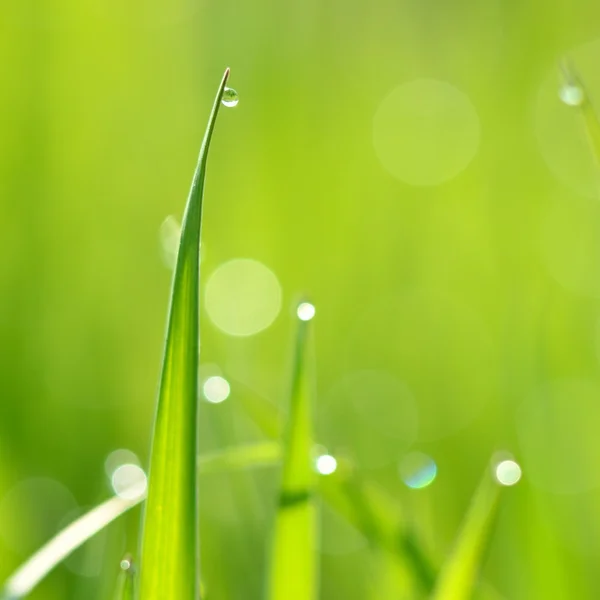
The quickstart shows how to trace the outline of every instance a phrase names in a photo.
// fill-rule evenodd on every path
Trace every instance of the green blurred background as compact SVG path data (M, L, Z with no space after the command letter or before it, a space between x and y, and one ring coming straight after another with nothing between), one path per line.
M314 301L318 373L317 426L319 440L332 452L350 452L367 476L381 483L403 503L431 556L440 562L448 552L480 476L494 452L509 451L523 467L523 481L506 492L483 574L506 599L597 598L600 548L600 226L597 176L578 114L559 100L558 61L568 53L591 91L600 99L600 6L590 0L453 2L405 0L222 3L191 0L118 2L2 0L0 14L0 579L75 515L111 494L104 463L110 452L125 447L147 461L171 273L165 262L165 217L180 219L208 114L223 68L230 66L240 105L221 111L210 159L206 189L202 275L207 295L202 314L202 376L222 375L232 390L223 404L201 403L202 450L263 439L241 407L242 396L256 394L284 407L289 383L294 302L305 293ZM205 476L201 482L203 575L212 600L260 598L277 475L276 471ZM31 597L38 600L110 598L120 556L135 548L139 514L133 511L56 570ZM363 537L330 512L323 512L322 599L383 598L376 560ZM398 472L408 452L425 452L437 463L438 477L424 489L409 489Z

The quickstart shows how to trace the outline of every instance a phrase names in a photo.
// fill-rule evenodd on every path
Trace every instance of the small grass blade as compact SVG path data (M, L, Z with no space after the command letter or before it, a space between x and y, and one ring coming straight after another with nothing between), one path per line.
M114 600L135 600L136 568L130 555L126 555L120 563L121 572L120 570L117 586L117 590L114 597Z
M584 85L582 80L577 73L572 63L568 60L564 60L561 66L564 81L564 85L560 95L567 104L577 107L581 116L584 128L596 166L600 170L600 122L589 95L588 91Z
M282 453L281 445L276 442L266 442L233 447L202 455L198 458L198 470L200 474L204 474L250 468L254 468L274 466L280 464Z
M486 468L486 472L476 491L452 552L442 569L433 596L433 600L467 600L471 598L474 592L481 563L490 540L491 531L498 505L500 493L500 486L493 478L490 470Z
M336 472L327 476L318 478L318 489L321 496L333 509L361 532L374 546L378 546L392 554L392 560L400 565L398 570L404 570L417 588L426 591L432 591L435 577L435 569L413 534L404 527L405 521L400 504L382 489L364 479L359 478L351 461L338 459L338 468ZM268 401L253 392L251 406L245 407L250 417L267 437L274 438L281 429L282 417L277 408Z
M323 498L340 514L369 540L373 546L381 548L393 557L394 569L398 574L396 581L401 574L407 586L417 591L429 593L433 588L435 577L435 569L421 548L419 541L408 527L402 510L398 502L379 486L361 477L350 461L339 459L336 472L328 476L319 478L319 490Z
M198 524L197 511L197 428L199 328L199 276L202 199L208 151L217 116L229 74L227 68L219 86L205 134L184 215L180 242L173 280L162 371L152 445L149 479L148 496L145 509L140 560L140 599L145 600L196 600L200 597Z
M313 377L308 352L309 321L299 321L297 341L294 363L290 413L284 440L282 477L271 550L268 595L268 600L311 600L317 596L316 549L317 534L314 489L316 478L312 463L312 428L311 405L313 394Z
M1 597L12 600L27 596L43 578L75 550L118 517L140 502L144 496L128 498L115 496L106 501L76 520L65 528L40 549L7 580Z

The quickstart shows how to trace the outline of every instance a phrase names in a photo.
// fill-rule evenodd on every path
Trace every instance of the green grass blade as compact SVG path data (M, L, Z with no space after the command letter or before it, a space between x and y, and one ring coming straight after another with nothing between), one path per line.
M308 322L299 321L299 326L293 376L290 413L284 442L282 476L279 500L272 543L267 598L271 600L312 600L317 594L316 557L316 508L314 490L316 476L312 464L312 428L311 407L313 392L313 382L307 349Z
M581 116L584 128L596 166L600 170L600 122L589 95L588 91L584 85L582 80L577 73L574 67L569 61L565 60L562 65L562 69L565 86L578 96L574 96L572 105L577 107Z
M338 460L338 470L329 476L319 478L319 491L328 504L333 508L366 537L372 545L384 549L393 559L394 569L412 590L429 593L433 588L435 577L435 569L421 547L418 539L408 527L400 504L383 489L377 485L361 477L348 460Z
M264 442L233 447L200 456L198 460L198 470L200 474L204 474L250 468L267 467L277 465L280 463L282 455L281 445L276 442Z
M338 469L334 474L318 478L318 490L322 497L333 509L361 532L374 546L378 546L392 554L393 559L414 583L414 588L429 591L434 587L435 570L415 536L404 526L405 520L400 504L382 489L357 476L356 470L348 460L338 460ZM276 432L280 431L282 418L277 408L267 400L252 392L250 405L245 407L250 417L264 434L270 438L276 437Z
M500 491L500 486L493 478L490 471L486 468L486 473L479 484L452 552L442 569L433 596L433 600L468 600L474 593L481 562L487 549L499 499Z
M1 598L15 600L28 595L41 580L59 564L74 551L117 518L141 501L144 497L123 498L115 496L96 507L70 524L42 547L28 560L7 580Z
M134 600L135 596L136 572L136 568L130 555L125 556L120 565L121 569L118 580L116 594L115 592L114 600Z
M184 215L180 243L173 280L162 371L150 462L148 495L145 510L140 561L140 596L142 600L197 600L200 594L199 579L199 553L197 507L197 393L199 338L199 249L201 230L202 198L208 151L216 119L229 73L227 69L219 86L205 134Z

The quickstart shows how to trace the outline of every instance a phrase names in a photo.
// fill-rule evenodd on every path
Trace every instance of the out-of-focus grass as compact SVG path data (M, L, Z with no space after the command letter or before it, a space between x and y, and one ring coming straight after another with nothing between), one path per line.
M207 209L203 264L205 278L230 257L251 257L271 267L282 285L284 307L298 290L310 290L319 311L317 432L322 440L372 439L366 451L377 451L379 419L372 422L350 401L344 422L328 416L339 380L360 370L381 370L408 384L421 422L411 447L387 448L388 462L365 470L419 522L430 553L441 563L454 540L487 457L498 447L509 448L523 461L524 481L504 499L483 574L507 597L594 597L600 521L595 435L563 419L553 425L552 448L538 429L523 423L516 408L557 379L599 380L596 338L598 271L594 243L583 245L582 228L597 240L598 207L547 160L546 150L580 182L587 148L576 113L559 103L556 65L561 56L572 54L592 97L600 97L596 72L570 50L596 38L598 6L590 0L514 7L487 4L343 3L283 7L262 1L245 6L107 2L95 5L65 0L31 10L26 2L7 1L0 22L0 47L6 59L0 70L0 212L2 227L0 262L0 472L0 577L5 578L40 542L34 531L61 526L34 497L7 515L5 499L20 481L42 476L62 483L81 507L93 505L106 494L102 463L113 448L130 447L146 460L170 275L158 259L157 232L166 215L179 214L216 75L226 61L234 68L241 101L215 141L210 188L219 198ZM469 168L447 183L421 188L396 179L382 168L372 144L372 120L381 102L396 86L421 77L448 82L466 94L477 111L482 136ZM213 598L259 597L265 565L265 541L276 478L272 472L206 474L201 511L203 565ZM287 390L285 345L290 321L281 315L262 333L242 339L223 334L202 311L204 363L217 364L232 385L231 397L220 405L201 405L203 452L256 441L260 435L240 405L252 389L283 408ZM345 548L342 533L330 527L321 553L323 596L358 599L371 589L377 554L359 540ZM65 566L57 570L32 597L37 600L88 599L103 573L86 577ZM436 459L439 477L426 489L410 490L397 478L397 459L414 447ZM109 564L116 565L135 537L137 515L128 520ZM593 423L599 415L592 402L583 409L574 395L565 414ZM572 494L556 494L552 475L572 484ZM383 398L377 414L394 414L394 395ZM535 116L547 104L551 118L537 123ZM408 161L413 153L403 146L397 158ZM551 92L541 88L547 75L554 81ZM553 137L540 139L539 128Z

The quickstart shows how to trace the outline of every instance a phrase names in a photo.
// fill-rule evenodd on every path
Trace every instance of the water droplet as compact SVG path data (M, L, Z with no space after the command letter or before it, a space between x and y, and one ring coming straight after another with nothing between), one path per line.
M569 106L577 107L582 105L585 99L585 95L583 89L576 85L570 83L562 86L559 91L559 97L561 101L565 104Z
M331 455L326 454L318 457L315 462L315 467L318 472L323 475L329 475L335 472L337 468L337 460Z
M308 302L304 302L298 305L297 311L297 315L299 319L303 321L307 321L311 320L315 316L316 310L314 305Z
M226 87L223 93L222 100L222 104L227 107L234 107L238 105L239 99L239 95L235 89Z
M120 568L125 571L129 570L132 566L131 558L127 557L120 562Z
M437 466L434 460L425 454L420 452L411 452L404 457L401 462L399 468L400 474L404 482L409 488L416 489L425 488L433 482L437 474Z
M506 486L511 486L516 484L521 479L522 471L519 464L512 460L504 460L497 465L494 473L499 484Z

